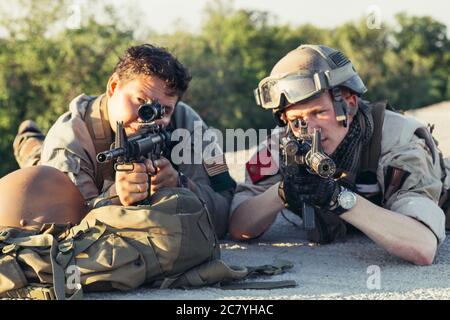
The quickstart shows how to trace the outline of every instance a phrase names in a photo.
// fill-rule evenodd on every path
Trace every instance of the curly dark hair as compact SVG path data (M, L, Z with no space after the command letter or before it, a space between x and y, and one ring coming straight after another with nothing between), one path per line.
M170 53L164 48L154 46L150 44L143 44L141 45L129 47L120 58L114 70L118 75L121 80L134 80L138 75L155 76L162 80L166 83L168 90L168 94L172 96L176 95L181 98L188 88L189 83L192 78L188 70Z

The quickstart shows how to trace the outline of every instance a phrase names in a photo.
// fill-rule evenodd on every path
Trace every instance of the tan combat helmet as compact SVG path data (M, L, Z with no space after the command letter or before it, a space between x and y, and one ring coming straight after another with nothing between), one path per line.
M270 76L261 80L255 92L256 103L265 109L272 109L279 125L286 125L279 117L284 108L296 103L317 97L317 96L328 89L331 93L337 120L346 126L347 122L347 116L357 112L357 108L348 108L341 95L340 87L346 87L359 96L367 91L366 87L348 58L340 51L321 45L302 45L285 55L273 68Z
M20 227L26 229L39 229L45 223L66 224L64 223L78 224L88 211L85 200L79 190L67 176L62 172L52 167L46 166L35 166L17 170L0 179L0 226L7 227Z

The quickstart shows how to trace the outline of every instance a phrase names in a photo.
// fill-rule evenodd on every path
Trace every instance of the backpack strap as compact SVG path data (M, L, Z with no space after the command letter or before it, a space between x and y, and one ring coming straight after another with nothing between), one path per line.
M382 131L385 113L386 108L391 109L387 101L382 101L370 105L369 110L372 116L373 122L373 132L372 137L368 146L362 155L361 163L360 168L360 172L369 172L376 173L381 152L381 147Z
M85 122L93 142L96 154L110 149L111 144L113 140L113 133L109 123L107 97L104 93L103 95L94 98L89 102L85 118ZM97 163L97 167L95 179L96 185L100 193L102 192L104 180L113 180L114 174L112 163L103 163L101 164Z
M266 290L296 287L297 283L293 280L284 280L280 281L265 281L263 282L257 281L234 283L225 283L223 282L219 283L219 287L224 290L240 290L245 289ZM287 270L292 268L293 264L289 261L280 259L275 261L273 265L269 265L255 266L246 267L248 271L247 277L251 277L255 276L262 275L272 276L284 273Z
M217 259L203 264L190 270L185 273L169 278L164 279L159 288L163 289L168 288L193 288L213 285L224 290L251 289L272 289L294 287L298 284L293 280L285 281L251 282L233 283L233 281L242 280L254 275L275 275L280 274L293 267L292 263L284 260L277 261L274 265L268 265L253 267L245 267L229 266L222 261Z
M287 288L292 288L297 286L297 283L293 280L283 280L281 281L268 281L260 282L254 281L252 282L234 283L224 285L220 285L220 289L225 290L245 290L249 289L258 290L267 290Z
M4 298L13 299L37 300L57 300L53 286L41 284L34 283L29 285L22 288L11 290L4 294Z
M16 251L20 248L45 247L50 249L49 257L50 256L52 279L53 285L46 285L30 284L25 287L12 290L5 293L4 296L11 298L42 299L51 300L55 299L60 300L69 299L67 300L82 299L82 291L81 287L73 291L70 296L66 296L66 284L65 269L56 260L59 250L58 242L52 234L47 233L18 238L3 237L2 241L10 245L3 247L2 253L6 254L10 254Z

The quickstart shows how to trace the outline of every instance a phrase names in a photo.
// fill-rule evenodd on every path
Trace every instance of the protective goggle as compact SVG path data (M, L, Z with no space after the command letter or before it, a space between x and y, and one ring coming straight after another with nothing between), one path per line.
M319 93L332 88L346 81L356 74L351 62L339 68L320 72L312 74L306 74L301 72L291 73L278 77L267 77L260 81L258 88L254 90L256 104L265 109L276 109L281 107L281 97L284 96L289 104L293 104L309 98Z

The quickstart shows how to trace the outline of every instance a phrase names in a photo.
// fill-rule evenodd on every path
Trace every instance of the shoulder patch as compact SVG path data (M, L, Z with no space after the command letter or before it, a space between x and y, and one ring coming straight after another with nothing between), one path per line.
M228 167L225 159L225 155L224 154L220 154L220 155L206 159L203 162L204 167L209 177L213 177L218 175L222 173L228 172Z
M246 169L251 180L254 184L262 180L267 177L275 175L278 171L278 167L275 161L272 157L270 150L266 147L255 154L246 164Z

